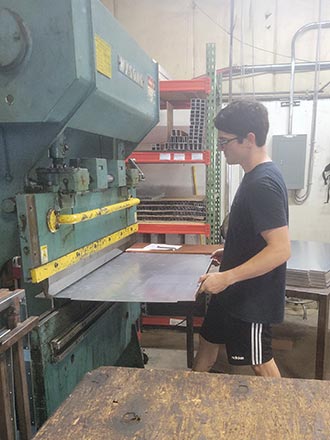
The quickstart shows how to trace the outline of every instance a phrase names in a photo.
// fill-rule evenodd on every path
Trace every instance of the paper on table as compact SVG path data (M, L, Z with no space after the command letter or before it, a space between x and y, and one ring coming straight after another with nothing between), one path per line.
M174 251L179 249L183 246L179 245L175 245L161 244L156 244L152 243L148 245L140 249L144 251L155 250L164 250L164 251L168 250L172 250Z

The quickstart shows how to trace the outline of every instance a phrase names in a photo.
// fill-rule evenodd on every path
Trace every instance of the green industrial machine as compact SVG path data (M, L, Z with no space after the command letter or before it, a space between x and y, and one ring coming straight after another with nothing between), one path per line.
M53 294L80 279L117 255L131 244L137 231L136 217L138 170L126 167L126 159L142 139L157 124L159 115L158 67L127 34L99 0L0 0L0 187L1 201L0 228L2 239L0 250L0 265L3 275L0 287L7 287L10 283L8 266L20 256L22 264L21 286L25 289L28 315L40 315L40 323L31 340L33 407L38 427L68 395L86 372L101 365L134 364L129 349L134 356L140 350L133 329L140 312L138 304L58 300ZM126 275L130 268L122 268Z

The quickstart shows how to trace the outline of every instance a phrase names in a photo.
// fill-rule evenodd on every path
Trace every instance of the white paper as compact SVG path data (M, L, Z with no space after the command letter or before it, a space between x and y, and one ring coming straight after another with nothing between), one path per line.
M185 154L179 153L175 153L173 158L178 161L181 160L179 161L184 161L185 159Z
M171 154L169 153L160 153L159 158L159 160L171 160Z
M203 153L192 153L192 159L193 161L198 160L203 160Z
M175 245L161 244L156 244L152 243L140 249L144 251L156 250L165 251L172 250L174 251L179 249L183 246L179 245Z

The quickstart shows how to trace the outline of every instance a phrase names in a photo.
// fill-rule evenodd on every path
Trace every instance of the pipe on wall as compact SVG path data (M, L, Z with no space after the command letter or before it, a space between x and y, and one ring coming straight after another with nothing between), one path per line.
M245 75L253 75L271 73L286 73L290 72L291 68L291 63L281 63L277 64L269 64L255 65L233 66L232 69L232 76L235 77ZM315 69L315 62L303 62L295 64L295 72L309 72ZM228 66L225 68L217 70L217 74L222 73L223 79L227 79L230 75ZM330 70L330 62L320 62L319 65L320 70Z
M293 114L294 98L294 87L295 65L295 45L298 37L307 31L317 29L318 31L317 40L314 85L313 104L310 143L310 150L308 168L307 188L304 194L301 194L301 191L295 191L294 198L295 203L299 205L303 204L309 197L311 190L314 160L314 151L316 132L317 100L318 102L318 87L320 67L320 36L322 28L330 28L330 21L320 21L307 24L301 27L295 34L292 40L291 47L291 68L290 91L289 111L288 128L288 134L292 135ZM321 9L321 0L319 1L319 16Z
M300 36L304 33L310 30L319 29L319 33L321 28L330 28L330 21L319 22L319 23L315 22L307 24L298 29L294 35L291 44L291 68L290 91L289 115L288 126L288 135L292 134L293 110L294 102L294 98L293 96L294 92L294 84L296 65L295 45L298 38ZM317 63L314 63L315 68ZM321 68L321 63L319 63L319 64ZM319 46L319 40L318 43Z

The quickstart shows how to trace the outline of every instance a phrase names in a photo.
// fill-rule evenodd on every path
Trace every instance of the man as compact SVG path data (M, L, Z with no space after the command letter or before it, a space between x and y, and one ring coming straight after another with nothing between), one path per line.
M272 347L271 324L282 322L284 314L286 262L290 256L290 242L288 228L288 208L287 191L282 177L278 169L267 154L265 144L269 126L267 110L260 102L240 100L232 103L218 113L215 119L215 125L219 132L219 145L225 156L228 164L241 164L245 174L232 204L227 235L220 269L218 273L205 274L200 277L200 292L212 294L206 317L200 332L200 343L193 369L197 371L209 371L213 365L221 348L226 345L228 361L234 365L250 365L256 375L274 377L280 377L280 373L273 358ZM219 259L221 251L217 251L212 257Z

